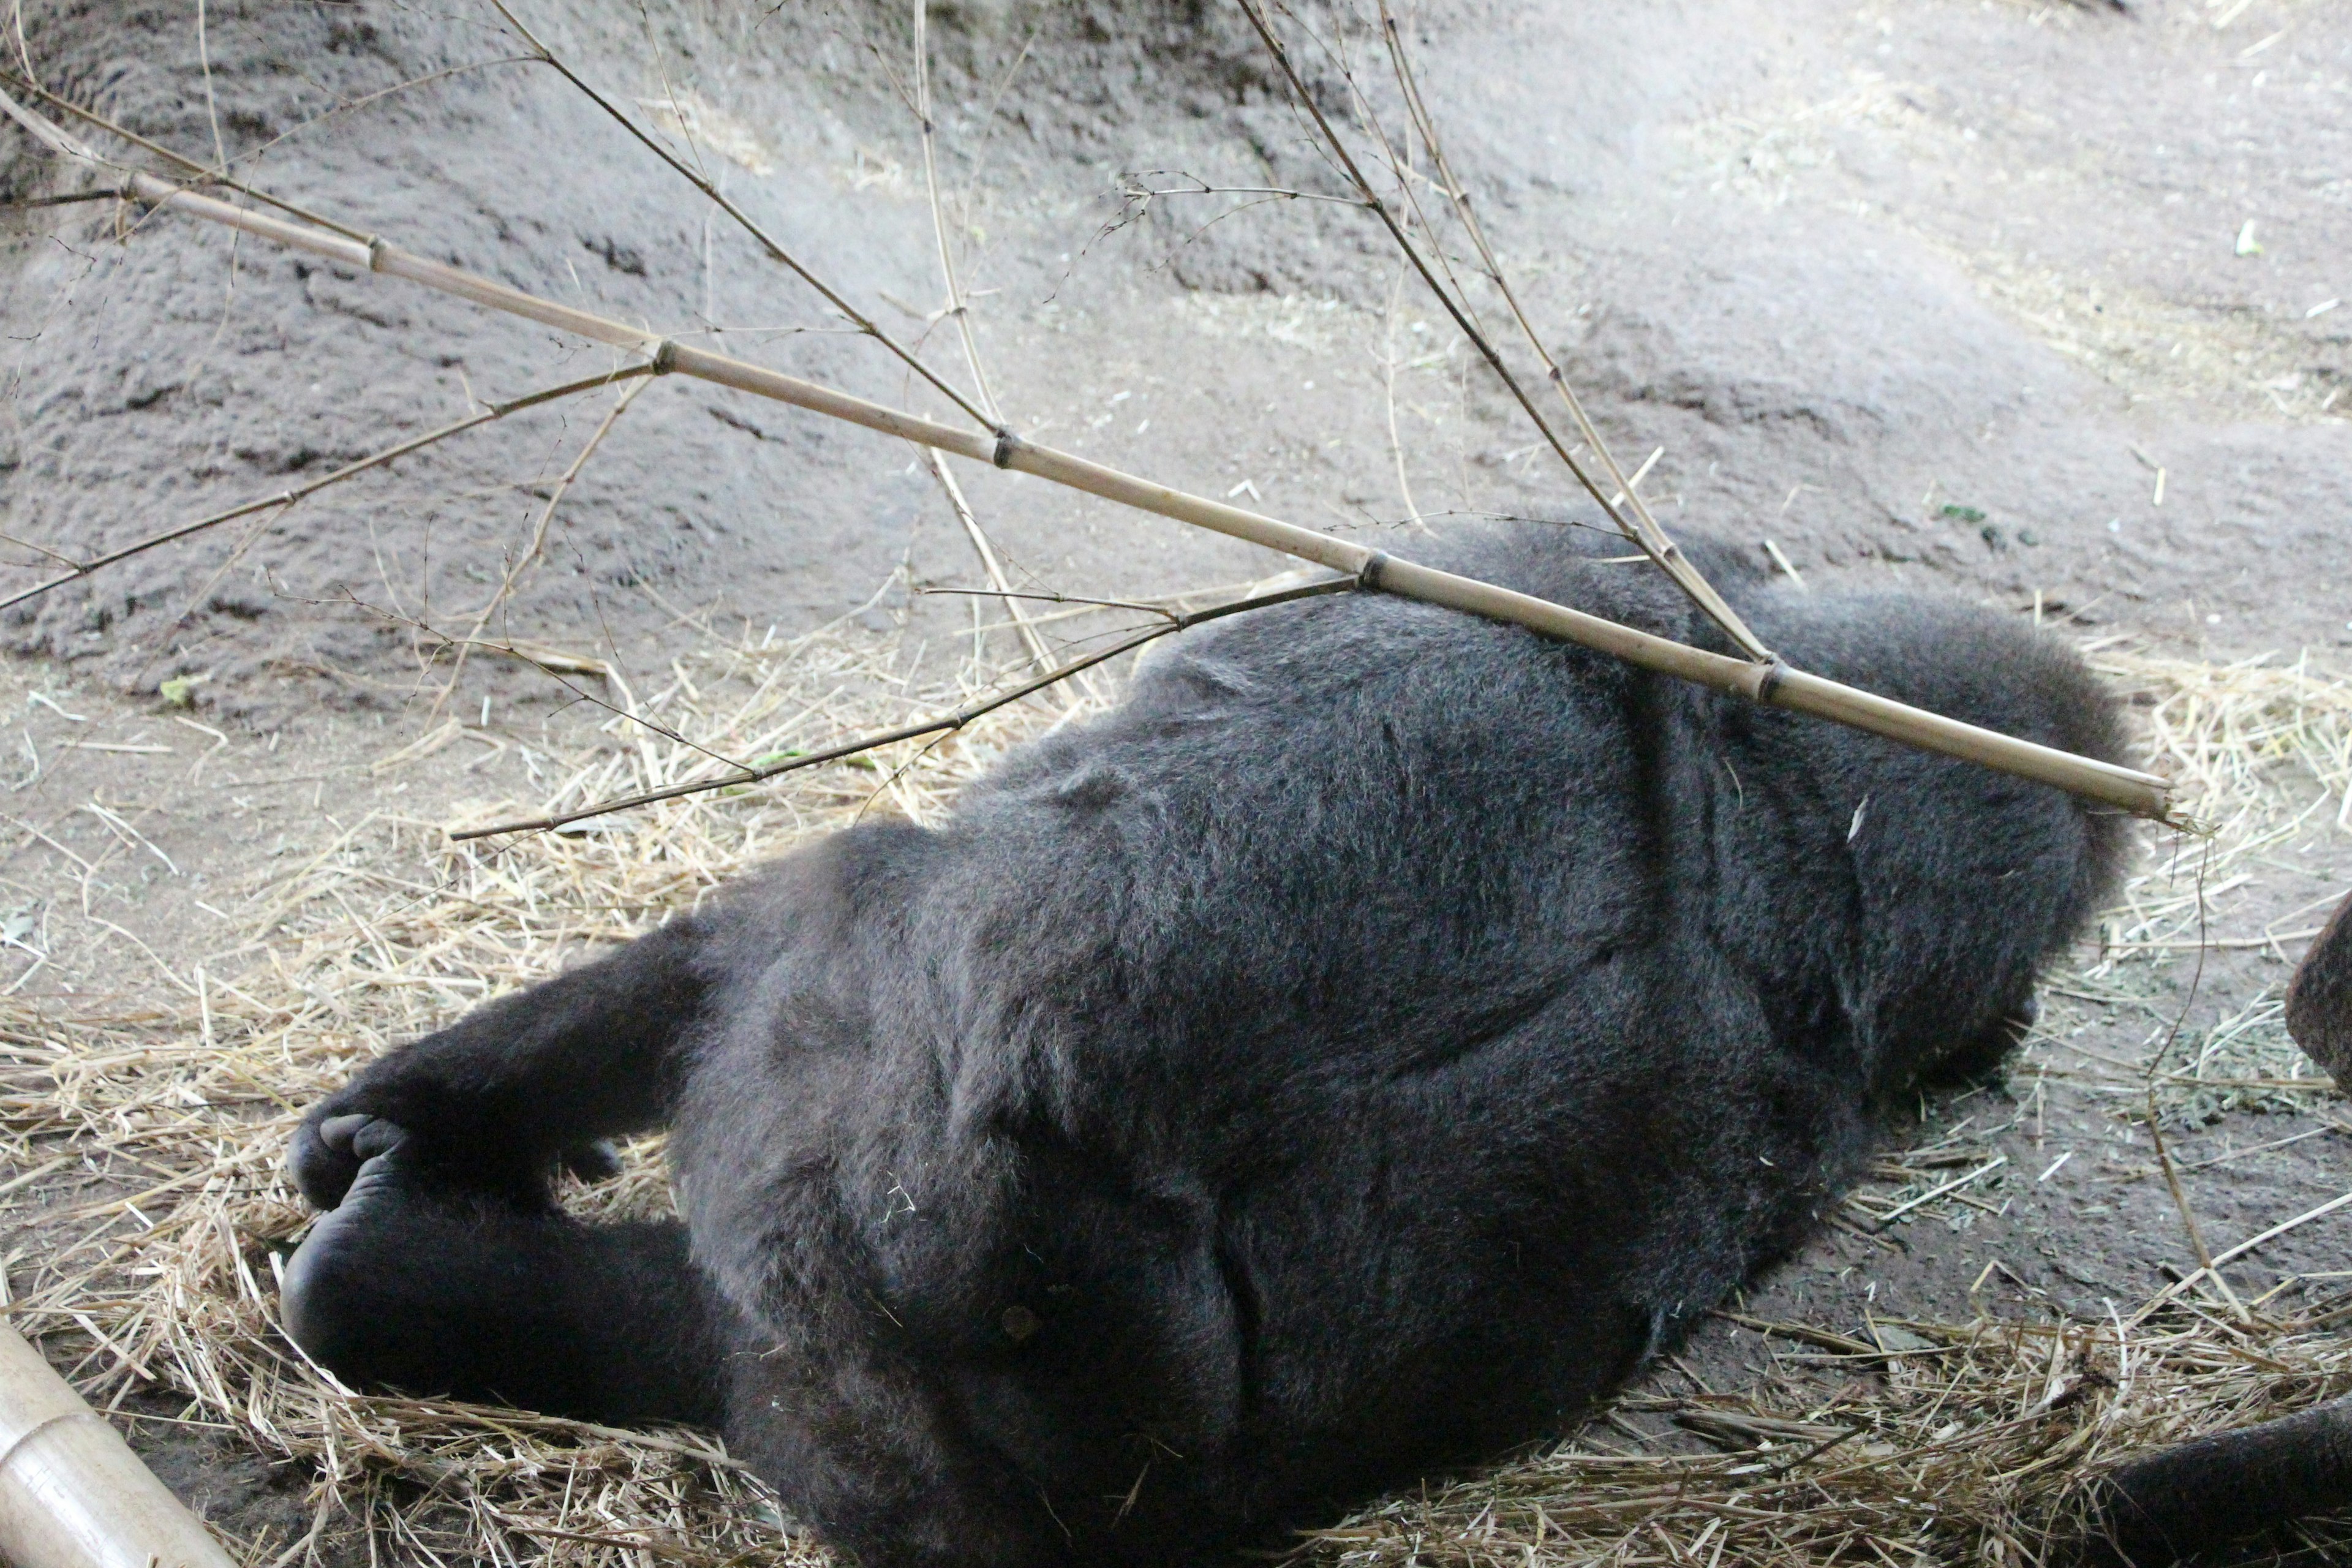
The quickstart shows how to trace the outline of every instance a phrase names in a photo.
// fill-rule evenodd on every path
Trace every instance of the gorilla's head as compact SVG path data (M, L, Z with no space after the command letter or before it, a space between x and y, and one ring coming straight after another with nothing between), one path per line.
M1750 711L1732 720L1738 744L1766 775L1771 818L1746 811L1730 859L1759 867L1773 893L1737 917L1780 921L1851 1024L1879 1093L1898 1093L1920 1079L1977 1077L1997 1065L2031 1022L2036 970L2076 933L2116 885L2133 834L2124 813L1969 763L1930 754L1806 717ZM2124 762L2126 744L2118 705L2072 650L2053 637L1955 601L1887 595L1774 592L1750 601L1759 632L1795 665L1979 726L2105 761Z

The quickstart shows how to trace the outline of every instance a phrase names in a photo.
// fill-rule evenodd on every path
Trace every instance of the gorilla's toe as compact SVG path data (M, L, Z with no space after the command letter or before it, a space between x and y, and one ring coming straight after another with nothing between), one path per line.
M338 1205L319 1218L284 1268L280 1319L287 1335L317 1363L354 1387L388 1387L413 1394L490 1399L601 1421L719 1420L719 1317L693 1277L683 1226L672 1221L588 1227L535 1193L482 1187L436 1162L430 1143L382 1119L320 1131L320 1148L338 1139L363 1157Z
M393 1151L409 1139L405 1128L363 1112L321 1116L315 1110L296 1132L289 1162L298 1185L309 1201L320 1209L334 1209L343 1201L362 1163Z

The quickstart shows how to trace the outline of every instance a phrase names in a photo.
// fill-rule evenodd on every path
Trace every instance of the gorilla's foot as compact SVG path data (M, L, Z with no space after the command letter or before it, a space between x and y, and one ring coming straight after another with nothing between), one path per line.
M378 1118L330 1118L318 1130L323 1143L359 1161L341 1204L320 1219L286 1267L281 1309L285 1331L310 1357L348 1383L485 1400L614 1423L662 1419L716 1424L719 1415L719 1313L688 1258L684 1228L675 1222L587 1226L535 1195L466 1185L423 1159L403 1128Z
M456 1328L451 1310L463 1306L451 1290L452 1248L477 1245L481 1226L462 1213L464 1198L430 1182L399 1155L409 1136L397 1124L363 1115L331 1118L319 1128L320 1142L358 1166L337 1206L321 1217L289 1261L284 1275L280 1313L286 1331L310 1357L349 1382L399 1384L420 1392L452 1392L436 1376L434 1341Z

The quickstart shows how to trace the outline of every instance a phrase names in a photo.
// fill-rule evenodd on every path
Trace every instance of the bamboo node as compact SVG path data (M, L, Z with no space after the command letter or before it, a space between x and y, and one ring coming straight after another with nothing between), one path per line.
M372 272L380 272L383 270L385 258L390 248L386 242L380 237L372 237L365 241L369 268Z
M1001 426L995 430L995 443L992 457L992 465L1000 469L1009 468L1013 454L1023 444L1019 437L1007 428Z
M1369 554L1359 568L1356 574L1356 587L1366 592L1379 589L1381 577L1393 558L1385 552L1375 550Z
M675 371L677 355L677 345L674 340L664 337L656 346L650 358L650 367L653 374L658 375L667 374Z
M1776 656L1763 664L1758 677L1754 699L1760 703L1770 703L1775 691L1781 682L1788 667Z

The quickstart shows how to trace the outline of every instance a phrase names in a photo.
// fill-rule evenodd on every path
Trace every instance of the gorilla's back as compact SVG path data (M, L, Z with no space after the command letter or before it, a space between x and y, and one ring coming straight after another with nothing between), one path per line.
M677 1143L698 1255L780 1342L805 1347L843 1290L866 1291L957 1420L1080 1536L1137 1548L1533 1438L1575 1411L1812 1222L1864 1154L1874 1100L1950 1053L1979 1050L2084 912L2119 850L2120 827L2052 791L1701 691L1525 632L1370 594L1307 601L1186 634L1142 668L1122 709L1020 752L937 830L865 827L793 859L748 896L741 1000L699 1059ZM1795 664L2026 737L2109 756L2120 749L2110 708L2072 658L1981 611L1782 590L1709 562L1745 616ZM1555 528L1530 527L1457 546L1441 563L1692 642L1708 634L1642 569L1592 562Z

